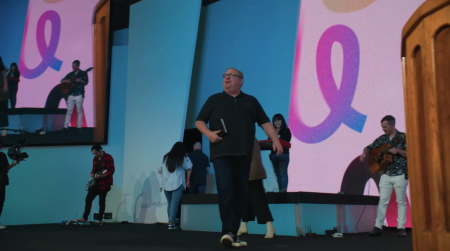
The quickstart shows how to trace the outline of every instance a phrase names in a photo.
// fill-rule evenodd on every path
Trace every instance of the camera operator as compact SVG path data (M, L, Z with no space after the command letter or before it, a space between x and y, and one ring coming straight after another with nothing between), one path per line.
M1 216L5 199L6 192L5 190L7 185L9 185L8 172L10 169L17 165L17 161L14 161L13 164L9 164L6 154L2 152L0 152L0 216ZM0 229L4 229L5 227L0 224ZM2 142L0 139L0 150L2 147Z

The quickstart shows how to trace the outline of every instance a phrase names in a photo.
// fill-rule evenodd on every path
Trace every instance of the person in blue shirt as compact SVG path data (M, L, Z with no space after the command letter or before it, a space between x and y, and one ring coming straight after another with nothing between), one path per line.
M193 165L188 156L186 152L184 144L181 142L176 142L173 146L171 150L164 156L162 161L158 169L158 173L162 174L163 180L163 187L167 200L167 210L169 222L169 229L177 229L175 223L179 205L183 192L186 188L186 171L190 171Z

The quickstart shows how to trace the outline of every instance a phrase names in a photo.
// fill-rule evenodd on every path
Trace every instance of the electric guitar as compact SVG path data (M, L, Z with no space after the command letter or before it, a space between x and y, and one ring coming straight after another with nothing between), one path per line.
M108 171L106 170L103 171L103 172L95 174L94 177L90 178L90 179L87 184L85 189L87 190L85 191L88 191L93 187L95 186L98 178L98 175L103 174L104 174Z
M397 138L394 142L390 144L386 143L381 146L378 148L372 149L369 154L369 164L370 172L374 174L383 174L386 170L388 165L392 163L393 161L393 154L389 152L389 150L395 147L400 143L402 142Z
M72 93L72 90L79 84L74 80L79 79L79 77L74 76L69 79L66 79L70 81L70 83L69 84L63 83L61 85L63 95L66 95ZM94 67L90 67L84 71L86 74L93 69L94 69Z

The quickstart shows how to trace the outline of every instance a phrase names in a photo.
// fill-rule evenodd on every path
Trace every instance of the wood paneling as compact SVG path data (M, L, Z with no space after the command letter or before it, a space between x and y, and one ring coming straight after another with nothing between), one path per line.
M406 122L408 166L410 181L413 240L414 250L449 250L450 244L450 159L449 155L450 149L450 0L428 0L414 13L403 29L402 46L402 53L404 65L404 82Z
M438 126L440 134L439 142L441 162L442 167L447 167L440 169L443 180L443 189L442 193L443 199L443 204L448 206L444 208L445 222L445 230L450 232L450 150L450 86L450 25L444 25L438 32L435 37L434 44L435 70L438 114Z
M97 5L95 9L95 22L93 26L94 38L94 77L95 81L94 92L94 119L95 123L94 128L94 142L102 142L105 136L106 114L107 91L108 57L109 28L110 18L110 0L102 0Z
M424 131L429 130L427 121L429 121L427 106L425 105L428 100L425 100L424 94L429 90L425 87L424 71L424 64L422 54L422 50L419 45L415 50L412 58L414 69L415 79L415 83L414 88L416 88L416 92L417 105L416 110L418 111L417 116L418 127L418 131ZM430 169L426 167L428 166L426 158L420 158L418 168L419 173L420 171L420 184L423 194L429 194L430 190L428 181L431 177ZM423 196L423 201L424 220L422 226L423 229L430 230L431 228L431 201L429 196ZM418 144L421 145L426 146L429 141L427 139L425 134L418 135ZM425 155L429 154L428 147L423 147L421 154Z

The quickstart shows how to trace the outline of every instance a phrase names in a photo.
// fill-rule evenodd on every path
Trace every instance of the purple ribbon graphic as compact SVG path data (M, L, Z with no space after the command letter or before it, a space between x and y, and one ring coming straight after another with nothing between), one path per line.
M60 17L57 12L51 10L42 14L38 21L37 25L36 34L36 39L39 52L42 58L41 63L37 67L33 69L29 69L25 64L23 58L19 61L22 76L28 79L33 79L38 77L45 72L45 70L49 67L57 71L59 71L62 65L62 61L56 58L55 55L58 45L60 36L61 26L61 21ZM47 21L50 21L52 26L50 40L47 47L45 39L45 25Z
M349 27L342 25L336 25L327 29L322 35L317 46L316 61L316 70L321 92L325 100L331 111L327 118L320 124L314 127L310 127L305 124L297 113L291 117L291 124L295 127L294 134L300 141L311 144L320 142L328 138L335 133L339 126L343 123L352 129L358 132L362 132L367 116L360 113L351 107L357 84L359 69L359 63L360 57L358 40L356 35ZM340 88L338 89L332 73L331 62L331 58L332 46L334 42L339 42L343 50L343 70Z

